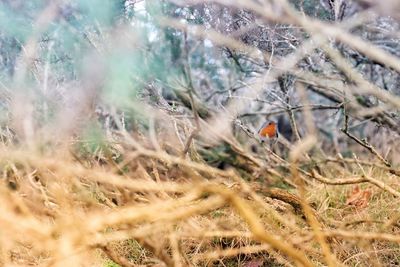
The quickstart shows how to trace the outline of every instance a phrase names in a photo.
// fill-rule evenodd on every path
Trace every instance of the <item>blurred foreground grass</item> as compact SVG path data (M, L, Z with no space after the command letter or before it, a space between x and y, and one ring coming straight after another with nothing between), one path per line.
M390 194L367 184L361 185L361 190L370 190L371 194L365 206L355 203L346 203L354 190L352 185L331 186L324 185L307 178L305 201L311 213L305 212L302 200L295 189L289 191L271 187L262 182L245 182L234 169L222 170L177 157L141 148L131 155L127 146L125 156L130 159L122 162L127 168L121 173L122 166L111 160L100 164L83 164L71 155L70 151L57 150L47 154L24 150L12 150L3 146L1 153L2 175L1 197L2 261L5 266L17 265L58 266L185 266L189 265L204 266L224 265L229 266L250 266L256 262L265 266L286 266L302 260L304 265L323 265L326 257L310 224L310 215L316 219L336 261L351 266L375 261L388 266L397 264L399 247L398 200ZM324 174L330 177L360 177L364 175L356 168L335 163L331 166L334 171ZM371 166L367 173L395 188L400 186L398 180L389 173ZM94 155L81 161L97 160Z

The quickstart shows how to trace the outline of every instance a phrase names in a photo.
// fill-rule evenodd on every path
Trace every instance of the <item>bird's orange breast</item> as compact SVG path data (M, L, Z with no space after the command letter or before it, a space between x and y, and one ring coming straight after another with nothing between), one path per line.
M272 138L276 136L276 124L271 124L261 129L260 134L263 137L267 137Z

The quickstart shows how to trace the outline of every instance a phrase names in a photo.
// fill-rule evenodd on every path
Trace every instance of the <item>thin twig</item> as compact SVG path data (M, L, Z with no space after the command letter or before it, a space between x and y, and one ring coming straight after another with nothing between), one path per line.
M367 139L361 139L361 140L352 134L348 131L349 125L348 127L349 121L349 117L346 113L345 115L344 128L341 129L342 132L346 134L346 135L357 143L365 148L373 154L388 167L391 168L392 166L384 157L380 155L378 151L370 144L365 140Z
M238 117L257 116L271 116L281 114L287 112L287 110L289 110L293 112L301 112L305 109L308 109L313 111L318 110L337 110L342 108L343 104L333 105L335 106L329 105L313 104L311 105L305 105L293 106L283 109L279 110L275 110L263 112L254 112L244 113L238 116Z

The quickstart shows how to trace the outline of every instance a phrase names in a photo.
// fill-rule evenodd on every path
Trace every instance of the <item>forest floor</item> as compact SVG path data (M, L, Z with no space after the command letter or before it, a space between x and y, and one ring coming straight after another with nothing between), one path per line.
M399 250L400 236L398 189L400 185L399 175L382 165L359 160L339 159L317 164L318 168L305 168L294 162L274 168L255 166L252 173L236 167L216 168L206 162L153 150L137 144L119 147L119 154L98 148L90 157L69 148L59 148L56 152L43 149L17 149L4 146L0 154L3 173L1 191L1 260L5 266L234 266L386 266L398 266L400 262Z

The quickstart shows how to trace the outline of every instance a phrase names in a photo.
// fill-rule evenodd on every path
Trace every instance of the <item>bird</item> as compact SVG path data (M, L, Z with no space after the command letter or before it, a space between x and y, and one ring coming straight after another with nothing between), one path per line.
M264 122L258 131L258 136L262 143L268 140L275 141L277 140L278 136L278 126L276 122L272 120L266 120L268 121Z

